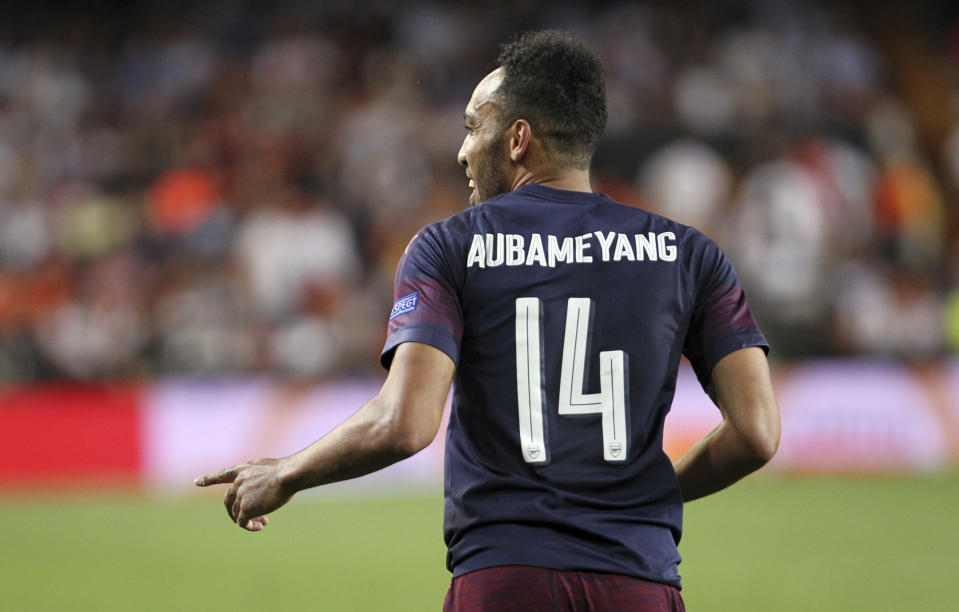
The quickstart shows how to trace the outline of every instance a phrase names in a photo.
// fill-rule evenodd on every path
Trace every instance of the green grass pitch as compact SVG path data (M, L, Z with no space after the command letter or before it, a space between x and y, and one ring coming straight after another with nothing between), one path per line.
M49 493L29 496L5 494L0 501L0 610L183 610L226 611L264 610L401 611L439 610L448 584L441 533L442 502L440 494L382 497L341 498L322 495L304 496L278 512L265 532L247 533L230 524L215 494L169 501L113 494L79 496ZM926 478L810 479L753 478L730 489L687 506L682 569L687 607L692 611L930 611L959 609L959 479L952 475Z

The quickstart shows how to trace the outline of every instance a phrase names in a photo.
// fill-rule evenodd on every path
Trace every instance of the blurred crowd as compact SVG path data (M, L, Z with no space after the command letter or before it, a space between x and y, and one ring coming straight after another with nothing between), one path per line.
M258 373L309 379L374 372L392 299L392 275L403 248L417 229L467 206L467 180L454 159L463 135L461 113L475 83L491 68L501 42L523 29L551 27L574 31L599 51L607 69L610 122L594 168L595 187L626 203L659 212L704 230L730 254L777 359L827 355L868 355L924 360L959 351L959 13L934 3L898 15L895 3L724 2L718 3L553 2L548 11L530 2L364 2L92 2L68 9L23 9L0 27L0 381Z

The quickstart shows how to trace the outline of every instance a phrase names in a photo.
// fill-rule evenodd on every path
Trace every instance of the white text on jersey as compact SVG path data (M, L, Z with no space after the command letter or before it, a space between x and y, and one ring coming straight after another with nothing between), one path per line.
M530 266L555 267L557 263L591 263L595 260L604 262L633 261L653 261L674 262L677 256L676 238L673 232L633 234L598 231L577 236L560 237L533 233L527 241L523 235L498 233L474 234L467 258L467 267Z

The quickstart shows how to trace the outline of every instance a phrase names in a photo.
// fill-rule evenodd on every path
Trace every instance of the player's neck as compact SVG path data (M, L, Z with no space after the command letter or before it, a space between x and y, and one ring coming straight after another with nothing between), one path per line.
M525 172L517 176L513 186L514 190L527 184L533 183L557 189L590 193L593 191L590 182L589 170L572 169L564 168L553 168L549 171L541 172Z

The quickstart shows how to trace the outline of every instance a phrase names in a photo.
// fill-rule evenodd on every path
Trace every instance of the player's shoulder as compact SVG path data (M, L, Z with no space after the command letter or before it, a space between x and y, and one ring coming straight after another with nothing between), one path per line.
M710 237L696 227L682 224L669 220L674 224L683 228L684 244L691 250L717 251L721 252L719 245Z
M649 210L628 205L609 199L610 203L614 206L617 214L641 219L639 224L645 226L650 231L660 235L672 232L681 254L680 260L685 263L684 269L693 273L713 267L725 261L726 255L716 241L695 226L684 224L671 218Z
M472 218L475 213L474 207L452 215L444 219L425 225L415 234L411 244L418 240L424 240L441 247L455 245L469 238L473 223Z
M718 248L713 240L696 227L682 223L676 220L661 214L639 207L622 203L605 195L608 204L605 208L613 215L621 217L625 220L632 219L638 219L638 225L644 226L657 233L672 232L681 248L695 251Z
M496 216L504 203L508 205L508 194L502 194L495 197L425 226L417 232L416 236L426 238L437 244L452 246L468 242L479 227L485 227L490 216Z
M475 214L476 206L422 227L413 235L404 252L404 257L418 259L427 258L450 261L455 260L457 256L472 237L472 218Z

